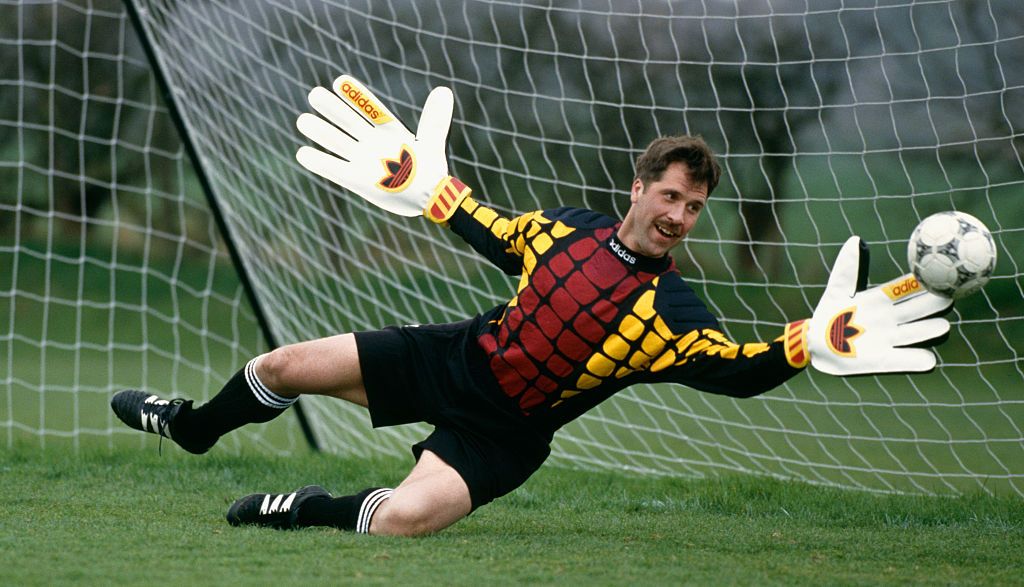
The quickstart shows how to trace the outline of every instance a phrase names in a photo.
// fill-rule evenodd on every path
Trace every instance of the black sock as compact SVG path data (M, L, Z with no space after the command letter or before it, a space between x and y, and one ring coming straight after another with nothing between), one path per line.
M328 526L360 533L368 533L372 517L378 506L391 496L393 490L386 488L371 488L354 495L334 498L321 496L309 498L302 503L297 513L297 523L301 526Z
M184 409L176 416L172 427L173 437L186 439L196 442L213 444L223 435L246 424L268 422L284 412L297 398L289 398L277 395L263 385L255 373L256 358L251 360L228 381L216 396L198 408Z

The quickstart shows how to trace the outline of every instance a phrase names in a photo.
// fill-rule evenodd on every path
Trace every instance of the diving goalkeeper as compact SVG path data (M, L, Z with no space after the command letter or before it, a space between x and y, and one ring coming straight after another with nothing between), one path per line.
M461 322L354 332L282 347L250 360L210 401L198 407L183 399L167 400L135 389L118 392L111 400L113 410L129 427L166 436L191 453L205 453L229 430L278 417L303 394L326 395L367 407L374 428L424 421L434 426L432 434L412 447L416 461L408 476L395 488L375 487L337 498L315 484L285 493L258 493L237 499L227 513L228 522L283 528L328 526L370 534L419 535L439 531L524 483L546 460L555 431L622 389L636 383L671 382L705 392L743 398L765 393L811 366L834 375L929 371L936 365L934 353L922 347L943 338L950 326L940 315L952 302L914 287L894 288L909 278L866 289L867 250L854 236L841 249L823 296L811 318L789 323L774 341L737 343L725 336L718 322L681 276L669 252L683 240L699 218L722 173L713 153L700 137L679 136L656 138L637 159L628 212L621 221L586 209L558 208L506 218L474 198L469 187L449 174L445 152L454 99L447 87L431 91L414 136L365 85L344 75L329 89L315 88L308 97L316 113L299 116L298 129L320 147L302 147L296 155L301 165L394 214L425 217L452 231L503 272L520 278L515 295L507 302Z

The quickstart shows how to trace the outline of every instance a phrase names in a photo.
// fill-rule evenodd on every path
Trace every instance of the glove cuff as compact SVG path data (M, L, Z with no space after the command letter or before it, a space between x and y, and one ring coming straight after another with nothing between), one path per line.
M798 320L790 323L786 325L783 336L784 349L786 358L790 366L799 369L806 367L810 360L810 354L808 346L808 332L810 324L810 320Z
M456 211L463 200L471 194L472 190L460 180L452 176L445 176L434 189L430 198L424 210L424 215L435 223L445 225Z

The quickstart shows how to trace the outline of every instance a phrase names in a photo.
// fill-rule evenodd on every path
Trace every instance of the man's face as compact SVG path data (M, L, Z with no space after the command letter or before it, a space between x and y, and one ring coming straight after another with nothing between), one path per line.
M661 257L681 242L694 225L705 205L708 197L706 185L701 184L695 185L690 182L688 168L684 163L676 162L667 167L660 179L645 185L638 179L633 182L631 193L632 206L627 213L617 235L624 245L636 252L651 257Z

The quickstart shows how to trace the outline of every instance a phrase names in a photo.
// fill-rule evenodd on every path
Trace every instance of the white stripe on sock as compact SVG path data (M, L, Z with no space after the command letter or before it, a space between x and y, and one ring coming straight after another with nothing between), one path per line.
M255 369L257 361L262 357L258 356L250 360L246 365L244 371L245 377L250 389L258 401L264 405L269 407L283 410L291 406L298 399L297 397L291 398L281 396L274 393L265 386L260 380Z
M364 500L360 508L356 526L356 532L368 534L372 518L376 510L383 502L391 497L394 489L386 488L381 488L369 494Z

